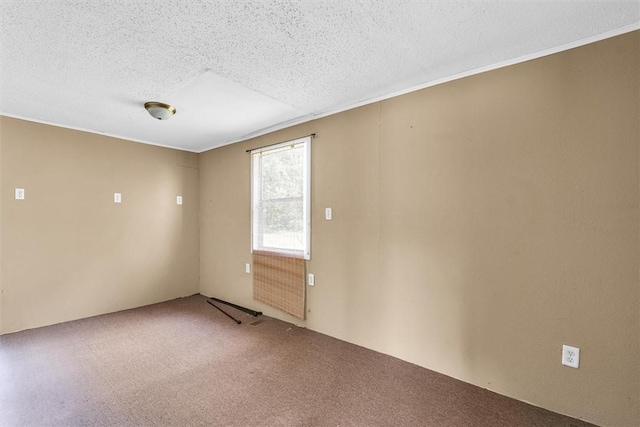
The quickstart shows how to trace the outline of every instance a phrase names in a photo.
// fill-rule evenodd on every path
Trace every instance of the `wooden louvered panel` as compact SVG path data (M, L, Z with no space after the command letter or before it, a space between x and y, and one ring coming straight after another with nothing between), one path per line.
M305 263L303 259L287 257L261 252L253 252L253 285L254 299L279 309L300 319L305 319Z

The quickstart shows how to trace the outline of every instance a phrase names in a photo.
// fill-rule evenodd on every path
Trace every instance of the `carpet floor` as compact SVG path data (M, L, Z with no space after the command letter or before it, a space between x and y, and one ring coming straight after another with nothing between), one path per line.
M589 424L520 402L391 357L267 317L254 318L224 305L224 310L241 319L243 324L238 325L208 304L205 297L197 295L146 307L0 336L0 422L2 426L150 425L189 426L203 425L244 426L585 426Z

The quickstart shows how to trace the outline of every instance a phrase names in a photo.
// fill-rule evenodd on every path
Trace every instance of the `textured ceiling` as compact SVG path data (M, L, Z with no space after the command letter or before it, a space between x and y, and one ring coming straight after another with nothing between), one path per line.
M603 1L508 2L306 1L2 1L0 72L1 85L0 114L198 152L371 101L481 70L523 60L640 28L640 3ZM143 108L144 101L159 101L173 104L178 110L176 116L165 122L152 119Z

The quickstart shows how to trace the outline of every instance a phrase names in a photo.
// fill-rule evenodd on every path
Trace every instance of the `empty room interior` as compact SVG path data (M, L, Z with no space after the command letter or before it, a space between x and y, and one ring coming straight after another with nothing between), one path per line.
M0 115L0 426L144 425L385 426L640 426L640 4L636 1L475 2L288 1L157 2L3 1L1 5Z

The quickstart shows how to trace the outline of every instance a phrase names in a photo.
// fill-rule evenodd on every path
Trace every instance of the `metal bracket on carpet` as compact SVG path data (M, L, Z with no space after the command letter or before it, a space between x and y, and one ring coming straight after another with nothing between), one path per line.
M235 304L231 303L215 298L211 297L207 302L214 307L233 320L238 324L243 323L229 314L213 303L211 300L219 302L230 306L254 316L255 317L262 315L262 312L255 311Z
M241 320L239 320L235 318L223 310L219 307L212 303L212 302L208 300L207 302L214 307L220 311L228 317L235 321L237 324L241 324L242 323Z
M255 317L262 315L262 312L257 311L246 308L226 301L212 297L208 299L211 300L228 305L237 309L245 312Z

